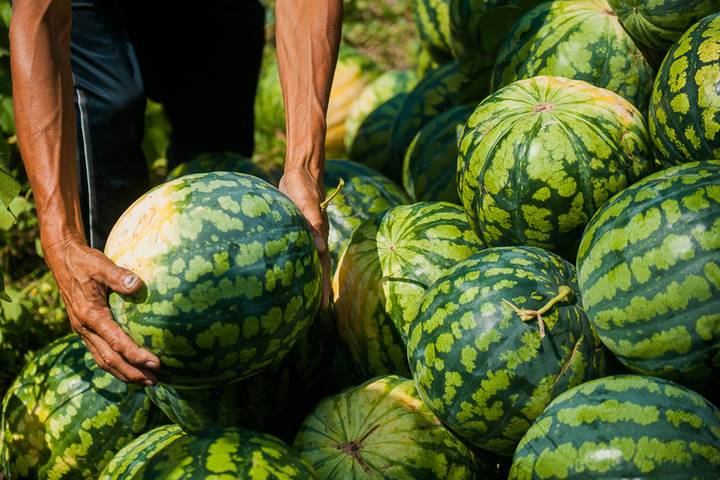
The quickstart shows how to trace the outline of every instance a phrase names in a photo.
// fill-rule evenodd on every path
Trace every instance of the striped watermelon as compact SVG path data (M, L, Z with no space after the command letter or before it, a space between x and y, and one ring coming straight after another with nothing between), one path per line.
M353 104L363 91L378 75L377 67L372 60L360 54L351 47L341 46L332 84L326 118L327 125L325 149L328 157L345 155L346 121L350 113Z
M720 380L720 161L690 163L661 171L637 183L614 197L595 215L584 233L578 256L578 274L584 305L596 331L604 343L626 366L635 371L698 385L710 385Z
M201 173L205 173L215 171L232 171L252 175L272 183L275 181L265 169L251 160L241 155L227 152L228 153L209 153L200 155L188 162L182 163L176 166L167 176L166 181L172 180L188 174Z
M582 310L573 265L555 255L534 247L502 247L487 249L475 254L445 273L426 293L417 316L412 323L407 348L409 362L421 396L434 413L451 429L473 445L503 455L511 455L521 437L554 397L574 386L600 375L605 367L602 349Z
M294 442L294 449L317 470L319 478L328 480L341 479L345 480L379 478L390 480L410 479L419 480L472 480L480 473L474 463L473 453L436 418L419 397L413 381L392 375L377 378L322 401L305 421Z
M652 87L653 71L634 42L625 31L606 0L553 0L539 5L521 17L501 46L493 72L491 90L496 90L517 80L542 75L559 76L586 81L598 87L606 88L619 94L643 111L647 107Z
M345 145L347 151L350 151L358 130L364 123L370 113L389 100L401 94L406 93L414 87L418 80L416 73L411 70L395 70L384 73L371 82L361 93L359 97L353 102L346 120Z
M720 13L700 21L684 34L675 46L671 48L662 64L654 85L649 114L650 132L654 142L657 160L665 166L677 165L684 162L701 161L720 157L720 80L720 56L717 52L720 47Z
M615 11L623 25L637 43L658 51L664 54L695 22L709 15L720 11L720 2L716 0L608 0L609 5Z
M416 0L414 5L414 16L423 49L429 53L434 60L443 63L449 61L452 57L450 38L449 4L451 0Z
M442 113L433 119L418 132L406 153L403 165L403 186L413 201L447 201L459 204L456 177L458 150L458 143L461 131L473 108L465 106L459 106Z
M311 467L281 441L269 435L235 428L217 429L194 433L184 433L176 424L157 428L137 438L118 453L101 474L100 480L149 480L153 479L182 480L213 480L256 479L269 480L318 479Z
M516 22L525 12L544 0L450 0L450 14L451 48L455 57L463 66L465 70L486 76L489 83L489 74L494 64L501 42Z
M467 122L459 147L458 172L459 195L473 227L488 246L531 245L547 249L569 258L574 258L582 231L594 212L611 196L651 171L653 166L650 142L642 114L618 95L585 82L555 77L535 77L516 82L494 93L480 104Z
M429 71L438 67L447 60L439 62L433 58L432 53L427 50L422 44L418 42L416 47L414 50L414 57L412 63L419 78L424 77Z
M8 480L61 479L94 480L117 451L151 426L157 417L157 412L139 387L127 385L98 367L79 336L71 335L57 340L41 351L28 363L12 385L4 398L0 428L0 471L4 471Z
M455 106L475 103L486 94L486 90L479 80L462 72L457 62L450 62L428 73L407 96L397 116L392 128L390 148L393 168L391 178L400 178L403 160L407 149L420 129L437 115Z
M150 191L133 204L116 223L107 241L105 252L112 261L137 273L148 288L130 298L111 293L109 301L115 319L134 340L157 355L161 359L160 380L171 385L210 386L249 377L284 356L309 327L319 307L320 265L307 222L289 198L265 182L254 177L228 172L188 175L168 182Z
M390 373L408 373L404 342L409 324L416 315L420 299L427 287L447 269L482 248L482 244L470 229L462 210L458 205L442 202L431 202L396 207L363 223L353 234L351 241L339 263L333 283L337 322L340 335L351 351L358 369L368 376Z
M215 427L241 427L269 433L285 440L291 441L303 420L321 399L332 392L333 385L327 367L332 362L334 354L334 327L329 319L318 316L306 335L299 339L288 354L278 363L247 379L214 388L177 388L162 384L146 388L147 395L173 422L179 425L186 431L200 431Z
M344 160L328 160L325 165L324 181L327 195L336 188L341 178L345 181L345 185L341 192L333 200L327 208L327 212L329 223L329 233L328 244L333 268L335 267L345 247L349 242L353 231L363 222L371 217L397 205L409 203L409 199L399 187L375 170L355 162Z
M369 113L365 121L361 124L349 149L348 155L349 159L375 169L388 176L398 168L393 166L390 147L392 126L408 94L402 93L391 98Z
M581 385L558 396L536 421L523 438L515 454L509 478L513 480L582 478L587 479L704 479L717 478L720 471L720 411L701 396L672 382L650 377L630 375L623 375L599 379Z

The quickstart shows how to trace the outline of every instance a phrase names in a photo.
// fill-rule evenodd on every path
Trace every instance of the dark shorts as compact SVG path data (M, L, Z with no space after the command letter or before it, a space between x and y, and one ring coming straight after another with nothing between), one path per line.
M255 0L210 0L206 2L174 2L158 0L72 0L72 67L75 85L78 139L79 176L86 235L93 248L103 248L106 237L117 219L128 206L149 188L147 166L141 147L144 129L144 111L147 97L163 104L172 128L168 160L171 166L205 152L232 151L251 156L253 148L253 105L264 40L264 8Z

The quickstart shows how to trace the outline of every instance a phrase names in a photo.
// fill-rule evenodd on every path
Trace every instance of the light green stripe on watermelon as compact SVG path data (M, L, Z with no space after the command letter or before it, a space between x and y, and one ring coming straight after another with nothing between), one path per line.
M501 46L493 72L491 90L496 90L517 80L540 75L559 76L586 81L598 87L606 88L619 94L643 111L647 107L651 92L654 72L630 37L625 31L606 0L555 0L541 4L521 17Z
M450 16L451 48L455 57L463 67L467 71L488 76L496 59L500 45L520 16L543 0L450 0Z
M419 130L437 115L453 107L465 104L475 104L487 93L486 86L480 79L468 75L462 72L457 62L452 61L428 73L407 96L393 124L391 138L392 178L400 178L403 160L408 147Z
M525 245L537 246L574 259L582 230L593 214L609 197L651 172L653 167L649 137L642 114L619 95L584 82L556 77L536 77L516 82L492 94L477 107L465 126L459 149L458 168L459 194L471 224L488 246Z
M714 0L608 0L609 4L617 14L624 27L637 42L664 54L694 23L707 16L720 11L720 1Z
M41 351L26 365L5 395L0 426L0 470L11 480L56 479L95 479L117 451L146 430L156 421L157 411L139 387L128 385L99 368L80 338L74 334L57 340Z
M389 177L396 168L393 164L390 145L392 126L408 94L402 93L391 98L372 111L358 129L348 154L349 159L375 169Z
M158 355L161 361L160 380L173 385L211 386L248 377L282 358L309 327L319 307L320 265L307 222L289 198L267 183L254 177L228 172L188 175L166 183L147 193L132 205L117 222L107 241L105 252L111 260L135 272L147 286L142 292L128 299L111 293L109 301L115 319L136 342Z
M472 480L480 473L473 460L473 453L443 425L422 402L412 381L398 376L387 376L377 378L324 400L305 421L294 442L294 449L316 469L320 479L362 480L366 479L461 480Z
M274 437L266 434L233 428L208 430L192 434L184 433L175 425L157 428L140 437L120 451L100 476L100 480L144 480L157 479L192 480L202 479L209 480L253 479L274 480L301 480L318 479L311 467L286 445Z
M450 30L449 7L450 0L414 0L414 17L422 45L435 61L444 63L452 58L450 42Z
M604 357L599 341L591 329L581 305L573 266L554 254L532 247L503 247L487 249L475 254L448 271L434 283L424 296L418 314L411 325L407 348L408 357L419 392L430 409L452 430L474 446L505 455L511 455L520 439L553 398L570 388L602 374L604 369Z
M274 180L266 170L251 160L238 154L230 153L206 153L198 156L188 162L182 163L169 172L166 181L175 179L185 175L197 173L206 173L214 171L230 171L252 175L272 183Z
M551 479L612 479L626 478L669 479L702 479L716 478L720 468L720 411L699 395L674 383L652 377L621 375L591 381L566 392L556 398L530 428L518 446L509 476L510 480Z
M690 163L661 171L637 183L614 197L595 215L584 233L578 256L578 274L584 305L596 331L608 348L628 367L640 373L651 374L698 386L711 384L720 378L720 161Z
M370 376L388 373L407 373L408 369L403 340L407 335L407 328L417 312L420 300L425 291L444 271L482 248L482 244L472 232L460 207L446 202L430 202L396 207L367 221L356 230L338 266L333 284L335 297L335 310L340 336L349 347L358 370Z
M458 144L462 128L473 109L473 107L459 106L440 114L432 120L420 130L407 150L403 164L403 186L413 201L446 201L460 204L458 193L456 178L458 151Z
M346 149L350 150L356 136L358 130L363 125L369 114L384 103L398 95L406 93L414 87L418 80L417 75L411 70L395 70L384 73L374 80L365 88L357 99L353 102L346 120L345 144Z
M291 442L303 420L320 400L332 392L334 387L328 365L332 363L335 353L334 346L336 342L334 325L330 319L319 315L306 335L299 339L282 361L265 369L260 373L244 380L213 388L197 388L183 389L160 384L146 388L147 395L173 422L179 425L186 431L199 431L216 427L241 427L269 433Z
M328 242L331 259L334 270L343 251L349 242L353 231L366 220L392 207L410 202L404 192L395 184L377 171L355 162L344 160L328 160L325 165L324 183L327 195L337 187L341 179L346 183L343 189L332 201L327 209L329 224L329 233Z
M697 22L668 53L663 62L655 82L649 113L649 125L655 148L657 160L665 166L675 165L686 162L720 158L720 73L720 56L717 52L720 48L720 13Z

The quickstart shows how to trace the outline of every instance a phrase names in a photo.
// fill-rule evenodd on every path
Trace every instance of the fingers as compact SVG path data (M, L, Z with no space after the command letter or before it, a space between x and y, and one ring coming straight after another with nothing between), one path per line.
M93 277L107 286L114 291L119 293L128 295L136 293L142 288L143 284L139 277L132 272L116 265L101 252L93 250L94 272Z
M160 362L158 358L150 352L139 347L134 342L118 325L114 320L108 308L105 308L97 312L92 321L92 322L86 325L88 329L102 339L105 344L120 356L124 363L129 363L139 369L148 370L155 370L159 368Z
M330 303L331 289L331 281L330 277L331 265L329 252L327 250L319 253L322 269L322 293L321 308L324 310L328 308Z
M122 381L136 384L144 386L149 386L154 385L157 381L155 375L148 371L141 370L124 361L117 352L113 351L103 339L90 331L85 331L82 336L98 366Z

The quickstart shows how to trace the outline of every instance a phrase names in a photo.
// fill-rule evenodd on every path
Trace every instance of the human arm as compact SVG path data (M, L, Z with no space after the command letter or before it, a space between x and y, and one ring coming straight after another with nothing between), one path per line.
M280 76L286 115L287 152L284 173L279 188L292 199L306 218L312 230L323 268L323 308L328 306L330 292L330 262L327 244L328 228L327 217L320 207L324 194L323 180L325 156L326 115L339 44L342 21L342 0L276 0L276 39Z
M153 371L159 364L157 357L138 347L115 323L107 304L107 288L128 295L142 288L142 281L130 272L115 265L100 252L89 247L84 238L78 188L75 119L72 76L70 60L71 0L15 0L10 28L10 45L14 111L19 148L32 187L40 223L41 241L46 260L58 283L73 328L83 339L99 365L122 380L144 384L155 382Z

